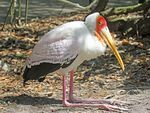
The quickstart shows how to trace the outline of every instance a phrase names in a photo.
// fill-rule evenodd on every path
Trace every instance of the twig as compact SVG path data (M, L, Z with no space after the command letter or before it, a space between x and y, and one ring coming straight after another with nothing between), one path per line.
M8 18L8 16L11 10L13 3L14 0L12 0L10 5L9 8L9 9L5 18L4 23L1 30L3 30L5 26L6 22Z
M16 9L16 0L12 0L13 2L11 9L11 23L12 25L15 19Z
M28 11L28 8L29 0L26 0L26 4L25 13L25 24L27 24Z
M18 24L21 25L21 17L22 9L21 4L21 0L18 0Z
M64 3L61 10L60 11L59 15L61 15L63 11L63 10L65 7L65 3Z
M57 0L59 1L69 5L73 6L77 8L79 8L79 10L88 10L96 4L99 0L95 0L89 5L85 7L82 6L77 3L74 3L67 0Z
M76 3L71 2L67 0L57 0L66 4L68 4L81 9L84 9L84 7Z

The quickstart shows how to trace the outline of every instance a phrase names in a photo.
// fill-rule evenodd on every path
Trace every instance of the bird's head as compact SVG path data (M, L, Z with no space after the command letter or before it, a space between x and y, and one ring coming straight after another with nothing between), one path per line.
M103 42L107 44L110 49L111 47L111 49L116 57L122 69L124 70L124 64L120 55L115 45L115 42L111 35L111 34L107 26L107 22L106 22L105 18L98 13L97 12L92 14L91 14L86 17L85 22L85 23L91 32L94 33L100 42L100 43L104 43Z

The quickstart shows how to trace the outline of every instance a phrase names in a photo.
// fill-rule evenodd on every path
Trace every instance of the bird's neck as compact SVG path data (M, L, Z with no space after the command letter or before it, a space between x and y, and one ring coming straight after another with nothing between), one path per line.
M87 28L91 34L95 34L94 33L96 29L96 27L94 22L88 23L89 22L85 22L85 24Z
M89 35L85 38L84 42L85 41L83 45L84 50L83 51L84 56L87 56L87 60L91 59L96 58L96 57L101 55L104 54L104 53L106 49L106 45L101 43L94 34L93 35Z

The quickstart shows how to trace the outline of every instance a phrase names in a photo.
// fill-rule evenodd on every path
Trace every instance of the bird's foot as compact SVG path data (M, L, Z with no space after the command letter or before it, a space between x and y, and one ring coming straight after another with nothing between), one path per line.
M97 104L95 103L78 103L80 102L76 103L72 103L67 101L63 101L63 105L66 107L98 107L105 110L114 111L128 111L128 109L126 108L120 107L116 105L113 105L105 103L105 102Z
M83 99L71 97L67 100L70 102L75 103L81 103L94 104L104 104L102 103L113 105L117 105L121 106L129 104L129 103L122 101L107 99Z

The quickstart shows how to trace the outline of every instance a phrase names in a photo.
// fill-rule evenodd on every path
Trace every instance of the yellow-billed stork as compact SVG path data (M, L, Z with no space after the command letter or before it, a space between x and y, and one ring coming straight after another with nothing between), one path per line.
M32 55L27 59L26 66L23 76L24 80L24 83L29 80L36 79L40 79L44 76L49 73L55 72L56 71L63 76L63 105L66 106L95 106L111 110L121 109L122 110L126 110L123 108L121 108L115 105L112 105L111 101L102 99L100 100L87 100L75 99L73 96L73 80L74 72L77 68L83 61L92 59L104 54L104 53L106 49L106 44L111 48L119 63L122 69L124 70L124 65L122 60L116 48L115 43L111 35L107 26L107 23L103 16L96 12L87 16L84 21L77 21L69 22L57 27L54 29L45 34L35 46L33 50ZM69 96L67 99L66 90L66 75L70 74L70 86Z

